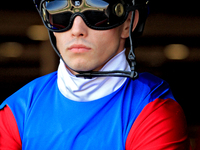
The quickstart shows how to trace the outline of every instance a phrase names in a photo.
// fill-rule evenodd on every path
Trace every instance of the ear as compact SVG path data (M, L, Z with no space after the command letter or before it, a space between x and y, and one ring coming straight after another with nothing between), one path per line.
M129 30L131 21L132 13L131 11L128 16L126 21L124 22L122 31L121 38L125 38L129 37ZM139 20L139 11L137 10L135 10L135 16L132 28L132 32L133 32L137 25Z

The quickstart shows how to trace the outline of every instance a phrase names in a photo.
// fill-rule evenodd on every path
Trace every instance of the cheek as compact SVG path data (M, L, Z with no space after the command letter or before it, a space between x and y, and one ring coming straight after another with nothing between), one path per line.
M64 39L62 34L58 33L54 33L54 35L56 38L56 45L58 49L62 49L64 41L62 40Z
M61 54L64 53L65 53L66 43L69 39L68 35L63 32L59 33L54 33L54 35L56 38L56 45L58 49Z
M120 37L115 32L111 32L110 30L108 31L103 31L99 32L102 34L93 34L96 35L96 36L92 38L92 42L95 43L96 48L95 53L95 59L99 64L103 65L114 56L120 51L119 49Z
M116 37L116 35L112 32L108 30L109 31L101 31L100 30L101 34L96 34L96 37L92 38L97 40L93 42L98 43L102 45L103 46L111 44L115 41Z
M106 51L110 51L112 53L114 53L112 52L118 50L120 41L121 39L119 34L120 33L115 30L111 30L113 29L107 31L103 31L101 36L99 37L98 38L99 42L101 45Z

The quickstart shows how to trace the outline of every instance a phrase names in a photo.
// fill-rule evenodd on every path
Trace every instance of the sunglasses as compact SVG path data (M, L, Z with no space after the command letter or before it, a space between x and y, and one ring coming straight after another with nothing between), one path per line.
M126 5L123 0L116 0L112 2L106 2L109 0L42 0L40 3L39 7L39 11L42 18L44 24L50 31L57 32L61 32L69 30L72 27L74 18L77 16L81 16L87 26L92 29L99 30L105 30L114 28L124 23L127 18L129 12L140 8L140 5L130 6Z

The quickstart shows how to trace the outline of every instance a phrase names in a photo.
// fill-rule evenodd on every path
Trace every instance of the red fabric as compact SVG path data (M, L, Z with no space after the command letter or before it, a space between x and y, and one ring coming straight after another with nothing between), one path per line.
M0 110L0 150L21 150L22 147L20 135L18 129L18 127L13 114L9 107L7 106L5 106L4 109Z
M126 145L126 150L182 150L186 150L190 149L189 138L188 140L187 131L187 126L185 116L182 109L178 103L171 99L164 100L160 99L156 99L155 101L148 104L142 111L134 123L131 129L127 138Z

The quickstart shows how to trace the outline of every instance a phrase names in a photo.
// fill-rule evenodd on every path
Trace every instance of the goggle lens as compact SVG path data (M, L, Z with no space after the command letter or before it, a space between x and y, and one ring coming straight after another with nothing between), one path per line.
M127 15L124 10L124 5L123 7L122 3L116 1L111 6L111 3L106 2L103 0L52 0L48 1L43 1L41 4L41 15L45 24L47 28L55 32L64 31L69 30L73 24L73 20L75 16L80 15L83 19L87 25L89 27L93 29L102 30L110 29L120 25L121 24L126 20Z

